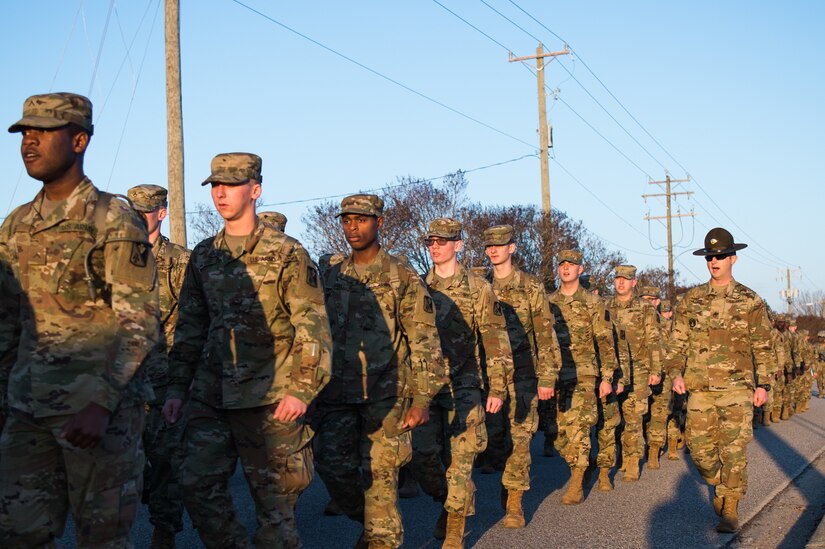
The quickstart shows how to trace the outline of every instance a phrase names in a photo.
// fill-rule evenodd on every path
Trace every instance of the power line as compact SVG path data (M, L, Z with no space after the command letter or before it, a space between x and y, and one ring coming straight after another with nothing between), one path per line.
M512 50L482 30L471 23L467 20L456 13L437 0L433 0L433 2L469 26L481 34L489 40L496 44L508 52L512 51Z
M102 54L105 41L112 12L115 4L115 0L111 0L104 25L103 34L102 34L96 60L94 65L88 94L87 95L91 97L93 88Z
M237 4L292 33L351 63L399 87L424 99L488 129L534 149L535 145L523 140L469 115L410 87L354 59L300 32L277 20L245 4L239 0L230 0Z

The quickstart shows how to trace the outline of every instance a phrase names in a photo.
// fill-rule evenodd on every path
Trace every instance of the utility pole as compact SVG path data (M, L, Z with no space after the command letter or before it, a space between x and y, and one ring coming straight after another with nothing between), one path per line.
M179 0L165 0L165 31L166 77L168 179L170 231L172 241L183 246L187 245L185 215L184 173L182 114L180 59L179 8Z
M672 180L669 174L666 174L666 181L652 181L648 184L665 185L665 193L653 194L645 194L641 196L646 199L650 197L666 197L666 216L645 216L644 219L648 220L663 219L667 219L667 242L668 264L668 287L667 292L668 298L673 299L675 292L674 272L673 261L672 228L672 217L691 217L696 216L694 212L683 214L672 214L671 199L672 196L685 195L689 196L693 194L693 191L675 192L671 192L671 183L685 183L690 181L690 177L680 180Z
M796 269L785 268L784 277L786 280L787 285L786 289L780 291L780 296L784 298L787 302L788 306L788 314L791 315L793 314L793 299L798 297L798 289L793 289L791 286L791 277L792 271L796 271Z
M550 144L546 113L546 99L544 65L544 57L554 58L560 55L568 55L570 51L566 43L563 51L551 52L544 52L542 43L538 44L535 56L514 57L511 51L509 53L508 62L518 62L532 59L536 60L538 88L539 128L540 144L541 181L542 195L542 212L550 215L551 209L549 175L549 156L548 152Z

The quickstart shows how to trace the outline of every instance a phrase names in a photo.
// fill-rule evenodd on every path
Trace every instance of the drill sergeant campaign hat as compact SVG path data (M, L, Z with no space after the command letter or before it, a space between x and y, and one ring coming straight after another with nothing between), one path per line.
M167 207L168 204L167 199L168 193L166 189L157 185L146 184L144 185L138 185L131 188L127 191L127 195L133 206L136 211L148 213L153 211L159 207Z
M428 231L427 238L438 237L450 240L461 240L461 232L462 228L461 223L454 219L444 217L446 218L438 218L430 222L428 226Z
M264 222L272 225L278 230L282 232L284 231L287 223L287 217L283 214L279 212L275 211L268 211L264 212L259 212L257 215L260 220Z
M557 256L557 260L559 265L562 263L567 262L572 263L577 265L581 265L582 261L582 255L580 251L576 250L561 250Z
M364 215L377 217L381 217L383 214L384 201L379 196L372 194L355 194L344 198L341 202L340 206L340 210L336 217L339 217L348 214Z
M636 277L637 268L632 265L620 265L615 267L615 278L624 278L630 280L634 280Z
M237 152L219 154L212 159L211 166L211 173L209 177L203 181L202 186L212 183L217 183L231 185L240 185L252 181L262 184L261 168L262 170L262 159L257 155L250 153Z
M704 248L694 251L692 255L704 256L708 256L726 254L732 253L747 247L747 244L739 243L734 243L734 239L730 232L723 228L718 227L710 230L707 234L704 241Z
M483 232L483 243L484 247L491 246L507 245L513 242L513 234L514 230L511 225L506 224L490 227Z
M86 131L89 135L93 135L92 112L92 102L87 98L77 94L62 92L60 93L51 93L31 96L25 100L23 107L23 117L7 129L11 133L21 132L25 127L44 129L56 129L73 123Z

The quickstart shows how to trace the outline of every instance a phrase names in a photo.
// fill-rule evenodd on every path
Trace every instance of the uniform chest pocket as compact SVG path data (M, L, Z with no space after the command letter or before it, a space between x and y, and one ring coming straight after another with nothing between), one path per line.
M86 256L94 243L86 233L62 232L48 251L47 261L53 270L48 285L48 290L52 293L56 294L74 287L78 284L86 284L87 274ZM101 250L94 253L89 262L88 268L90 277L96 277L101 284L105 277L103 251Z

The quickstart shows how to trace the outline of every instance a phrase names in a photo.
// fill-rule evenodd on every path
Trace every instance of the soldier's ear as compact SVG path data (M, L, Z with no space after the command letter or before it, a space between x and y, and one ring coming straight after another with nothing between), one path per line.
M732 266L736 263L738 256L736 255L732 255L731 258L731 266Z
M377 228L380 229L381 229L383 225L384 219L383 215L376 218Z

